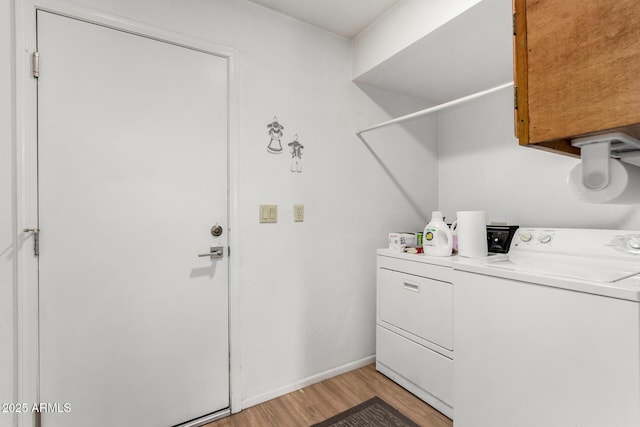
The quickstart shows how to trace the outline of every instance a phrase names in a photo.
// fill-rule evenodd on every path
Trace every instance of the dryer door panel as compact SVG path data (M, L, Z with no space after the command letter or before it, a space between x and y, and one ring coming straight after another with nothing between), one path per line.
M450 283L384 269L378 269L378 311L380 320L449 350L453 350L452 325L452 299L453 289Z

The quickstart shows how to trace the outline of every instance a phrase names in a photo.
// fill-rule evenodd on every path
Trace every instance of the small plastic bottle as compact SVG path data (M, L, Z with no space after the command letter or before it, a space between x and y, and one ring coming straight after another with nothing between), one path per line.
M425 255L438 256L451 256L452 252L453 238L451 231L443 219L442 213L439 211L433 211L431 220L424 229L423 240L423 246Z

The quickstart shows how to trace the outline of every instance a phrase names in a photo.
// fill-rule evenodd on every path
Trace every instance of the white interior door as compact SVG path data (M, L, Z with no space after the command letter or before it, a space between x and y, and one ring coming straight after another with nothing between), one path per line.
M39 264L40 402L69 404L70 413L42 413L44 427L129 426L173 426L229 407L227 213L227 60L221 57L42 11L37 16L38 49L41 63L38 84L38 149L40 252ZM214 246L224 246L224 258L197 257ZM209 229L218 222L226 231L214 238Z

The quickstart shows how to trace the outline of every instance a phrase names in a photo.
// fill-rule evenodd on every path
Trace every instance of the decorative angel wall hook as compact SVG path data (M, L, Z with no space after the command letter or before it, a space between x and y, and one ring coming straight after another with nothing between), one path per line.
M302 173L302 150L304 147L298 140L298 135L296 134L293 141L288 144L290 148L290 152L292 156L291 163L291 169L290 167L291 172L295 172Z
M267 148L267 151L271 153L278 154L282 153L283 149L280 140L283 136L283 132L284 126L277 122L277 117L274 116L273 121L269 124L267 126L269 130L268 133L271 139Z

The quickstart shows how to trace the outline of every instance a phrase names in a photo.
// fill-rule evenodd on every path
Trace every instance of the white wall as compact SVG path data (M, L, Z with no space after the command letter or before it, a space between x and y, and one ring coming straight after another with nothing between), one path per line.
M391 9L353 39L353 78L359 76L399 52L480 1L481 0L403 0Z
M313 376L371 356L374 352L375 279L375 249L386 245L387 231L421 230L437 199L437 177L435 125L415 123L371 135L369 150L354 134L355 130L406 112L422 104L418 101L373 89L361 89L352 84L350 42L244 0L158 0L152 3L142 0L80 0L81 4L235 48L240 53L239 236L240 245L231 252L240 263L240 275L234 281L240 292L241 376L241 396L244 406L254 404L299 385ZM12 240L16 225L12 223L12 150L10 100L3 96L0 106L0 198L0 269L1 365L0 398L9 399L13 386ZM285 145L297 133L304 146L304 173L291 174L288 154L274 155L265 152L268 141L266 126L276 114L285 126ZM10 51L9 0L1 0L0 55L7 59ZM258 225L258 204L279 204L279 224ZM5 60L0 67L2 93L10 93L12 61ZM292 223L292 204L305 203L305 223Z
M15 259L14 233L15 227L13 209L13 160L14 156L12 143L13 137L12 86L12 4L10 0L1 0L0 5L0 403L15 402L14 388L15 384L14 365L15 361L14 354L15 325L14 321L15 273L14 263ZM0 426L4 427L13 424L13 415L0 413Z
M369 155L364 158L371 156L394 184L397 190L409 204L413 217L408 217L406 213L399 213L398 209L407 209L401 204L393 203L388 196L381 197L379 211L381 219L398 215L395 227L386 231L423 231L432 211L437 208L438 192L438 149L437 116L433 116L409 121L362 133ZM403 95L366 85L360 84L359 86L363 93L393 118L405 115L432 106L424 100ZM356 127L360 130L376 124L362 119ZM399 222L401 217L404 221L411 218L409 222Z
M640 213L636 205L603 205L580 202L571 194L566 183L566 177L569 171L579 160L574 158L519 146L513 131L513 102L511 88L440 113L439 120L439 155L440 208L449 216L454 217L457 210L486 210L488 221L502 221L523 226L552 227L603 228L640 230Z

